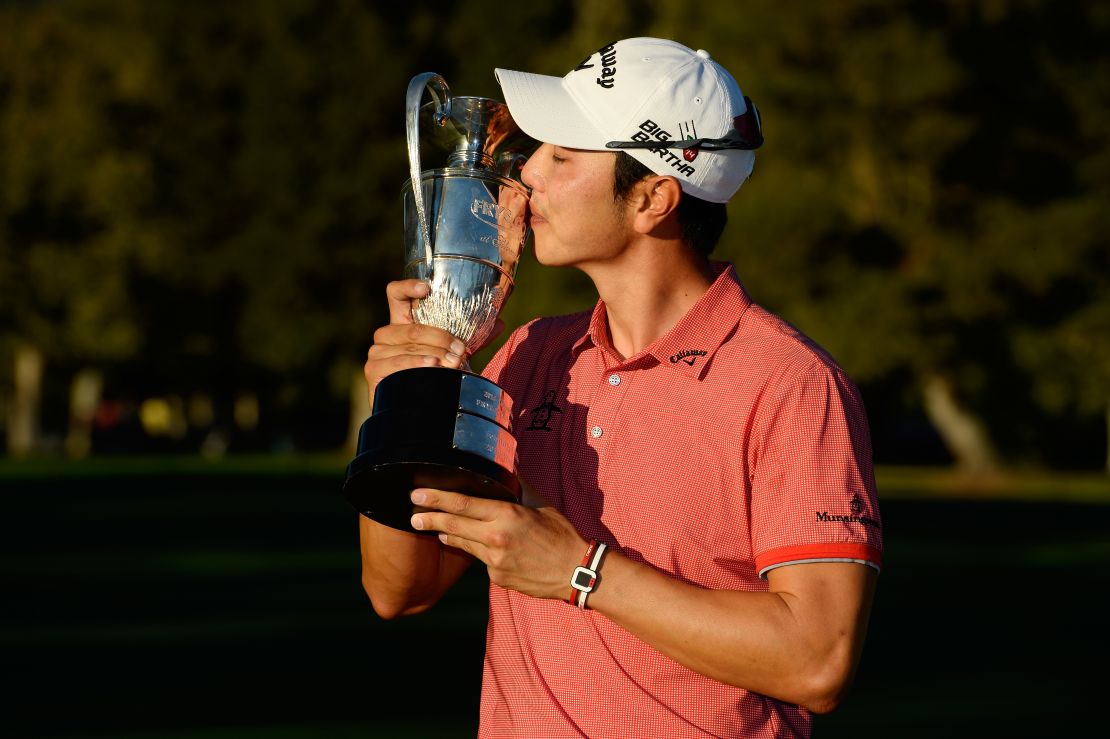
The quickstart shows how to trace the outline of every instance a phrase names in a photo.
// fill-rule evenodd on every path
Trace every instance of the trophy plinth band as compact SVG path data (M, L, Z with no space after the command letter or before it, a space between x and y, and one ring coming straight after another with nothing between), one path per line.
M515 475L516 441L510 431L512 400L497 385L475 374L447 368L427 367L399 371L383 378L376 390L374 412L360 427L357 457L349 464L344 492L348 500L364 515L394 528L412 531L409 519L415 510L407 494L415 488L426 487L455 491L478 497L520 501L520 484Z

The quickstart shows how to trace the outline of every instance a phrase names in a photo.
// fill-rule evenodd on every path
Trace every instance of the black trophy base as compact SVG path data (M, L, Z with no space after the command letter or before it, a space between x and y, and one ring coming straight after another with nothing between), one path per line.
M380 382L375 395L375 412L363 422L359 435L357 454L348 466L342 493L354 508L376 522L410 533L434 533L412 529L411 516L419 510L410 500L411 490L425 487L457 492L477 497L520 502L521 484L511 469L515 460L515 442L506 428L486 418L460 410L460 405L465 407L476 386L497 388L491 383L464 371L441 368L415 368L394 373ZM506 459L503 445L499 448L496 440L512 442L512 452ZM482 443L471 442L477 436Z

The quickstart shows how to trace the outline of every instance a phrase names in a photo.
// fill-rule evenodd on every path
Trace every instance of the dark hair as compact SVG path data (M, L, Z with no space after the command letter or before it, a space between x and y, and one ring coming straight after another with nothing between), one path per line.
M725 203L713 203L689 195L683 192L677 210L677 215L684 242L704 257L708 257L716 246L727 222L727 209ZM617 153L615 164L614 191L616 200L626 200L637 182L655 173L623 150Z

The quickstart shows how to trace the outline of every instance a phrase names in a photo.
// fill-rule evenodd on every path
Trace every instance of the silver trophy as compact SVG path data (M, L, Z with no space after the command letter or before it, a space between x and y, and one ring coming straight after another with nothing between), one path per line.
M445 80L436 73L423 73L412 78L407 91L406 128L410 175L402 190L404 220L405 278L418 278L431 286L430 294L412 309L416 322L440 327L464 342L471 353L485 344L514 285L514 275L529 232L527 221L528 190L519 182L519 172L535 143L519 130L502 102L480 97L452 97ZM516 443L511 431L511 398L495 384L465 369L425 367L401 370L382 379L375 391L372 415L361 425L356 456L349 464L343 494L355 508L372 519L411 533L409 492L418 487L434 487L482 497L519 501L521 488L516 473ZM446 149L446 168L421 170L421 126L431 139L430 148ZM421 105L427 91L434 100Z

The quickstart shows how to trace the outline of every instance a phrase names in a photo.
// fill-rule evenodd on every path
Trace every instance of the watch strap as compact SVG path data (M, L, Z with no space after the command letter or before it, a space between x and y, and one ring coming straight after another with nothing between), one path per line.
M600 579L598 572L603 557L607 549L607 545L592 539L581 564L576 568L572 574L570 581L572 588L572 593L569 603L585 610L589 594L596 588Z

